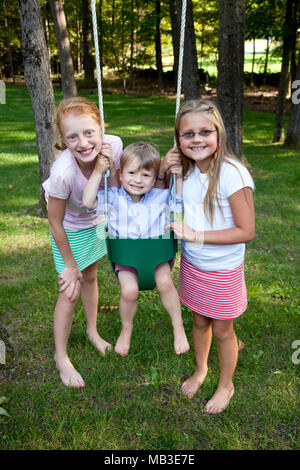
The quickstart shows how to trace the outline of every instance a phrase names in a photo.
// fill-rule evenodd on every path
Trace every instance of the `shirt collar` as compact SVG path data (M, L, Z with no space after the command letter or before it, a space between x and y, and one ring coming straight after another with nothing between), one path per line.
M119 194L124 197L126 197L127 200L135 204L137 204L141 203L146 202L147 199L149 194L150 194L151 190L143 196L139 202L134 202L130 196L125 190L123 186L122 185L119 191Z

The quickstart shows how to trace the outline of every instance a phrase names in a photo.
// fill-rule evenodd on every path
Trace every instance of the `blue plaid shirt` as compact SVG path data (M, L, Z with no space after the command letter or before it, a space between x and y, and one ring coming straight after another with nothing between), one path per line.
M167 231L165 227L171 222L170 212L173 212L173 198L169 196L169 189L163 189L153 188L143 196L139 202L134 202L123 188L112 187L108 189L108 230L110 235L123 238L144 238L157 237L164 234ZM99 190L97 196L98 200L98 204L94 212L98 214L105 213L105 194L103 190ZM176 214L183 213L183 201L181 197L176 195Z

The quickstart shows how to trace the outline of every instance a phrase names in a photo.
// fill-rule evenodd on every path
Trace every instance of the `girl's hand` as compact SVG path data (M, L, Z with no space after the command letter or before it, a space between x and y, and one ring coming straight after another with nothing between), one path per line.
M79 293L80 288L80 284L82 281L82 274L78 268L78 267L71 268L66 265L61 274L58 275L59 279L59 292L64 292L65 290L67 296L70 301L74 301L77 297Z
M167 228L169 228L174 231L175 234L177 238L184 240L188 242L195 242L201 244L203 244L204 234L204 232L198 232L193 230L190 226L185 223L181 221L176 221L178 222L173 222L168 225Z

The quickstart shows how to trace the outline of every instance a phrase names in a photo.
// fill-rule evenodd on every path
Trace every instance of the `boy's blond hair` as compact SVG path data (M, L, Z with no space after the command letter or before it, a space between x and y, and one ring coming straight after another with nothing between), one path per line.
M138 159L140 164L139 168L145 169L149 170L154 169L156 174L157 174L161 160L159 153L154 146L146 142L140 141L129 145L125 148L121 156L120 161L120 171L122 172L126 164L129 163L136 158Z

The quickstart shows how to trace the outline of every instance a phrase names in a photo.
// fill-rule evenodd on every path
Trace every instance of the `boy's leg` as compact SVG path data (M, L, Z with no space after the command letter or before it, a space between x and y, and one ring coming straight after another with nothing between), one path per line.
M67 346L72 324L74 311L77 301L80 289L80 284L77 280L77 298L73 302L69 301L66 292L59 293L59 295L54 312L54 330L55 352L55 357L56 365L60 373L61 379L65 386L80 387L84 387L85 384L80 374L74 368L67 354Z
M136 314L138 293L139 293L137 275L132 272L125 270L120 270L118 273L121 291L119 307L122 324L122 330L115 346L115 351L122 356L126 356L129 350L133 326L134 315Z
M89 338L102 355L105 355L106 349L111 350L112 348L111 344L110 344L100 337L97 331L98 298L98 294L97 271L98 261L88 267L82 271L81 296L83 306L85 314L87 325L87 334Z
M191 399L198 390L206 378L208 368L207 365L208 357L211 344L212 334L212 320L195 312L194 313L193 336L193 341L196 360L196 368L193 375L186 380L182 385L182 392Z
M174 347L176 354L186 353L189 349L189 346L183 324L180 301L178 295L178 294L171 277L171 271L169 263L163 263L157 267L155 273L155 277L156 285L160 293L161 299L164 306L170 316L174 333Z
M215 336L217 341L220 364L220 377L217 389L214 395L207 403L204 409L206 412L214 414L219 413L227 407L234 392L234 386L232 380L233 375L236 367L238 355L238 344L233 325L233 320L215 320L214 318L212 326L213 335Z

